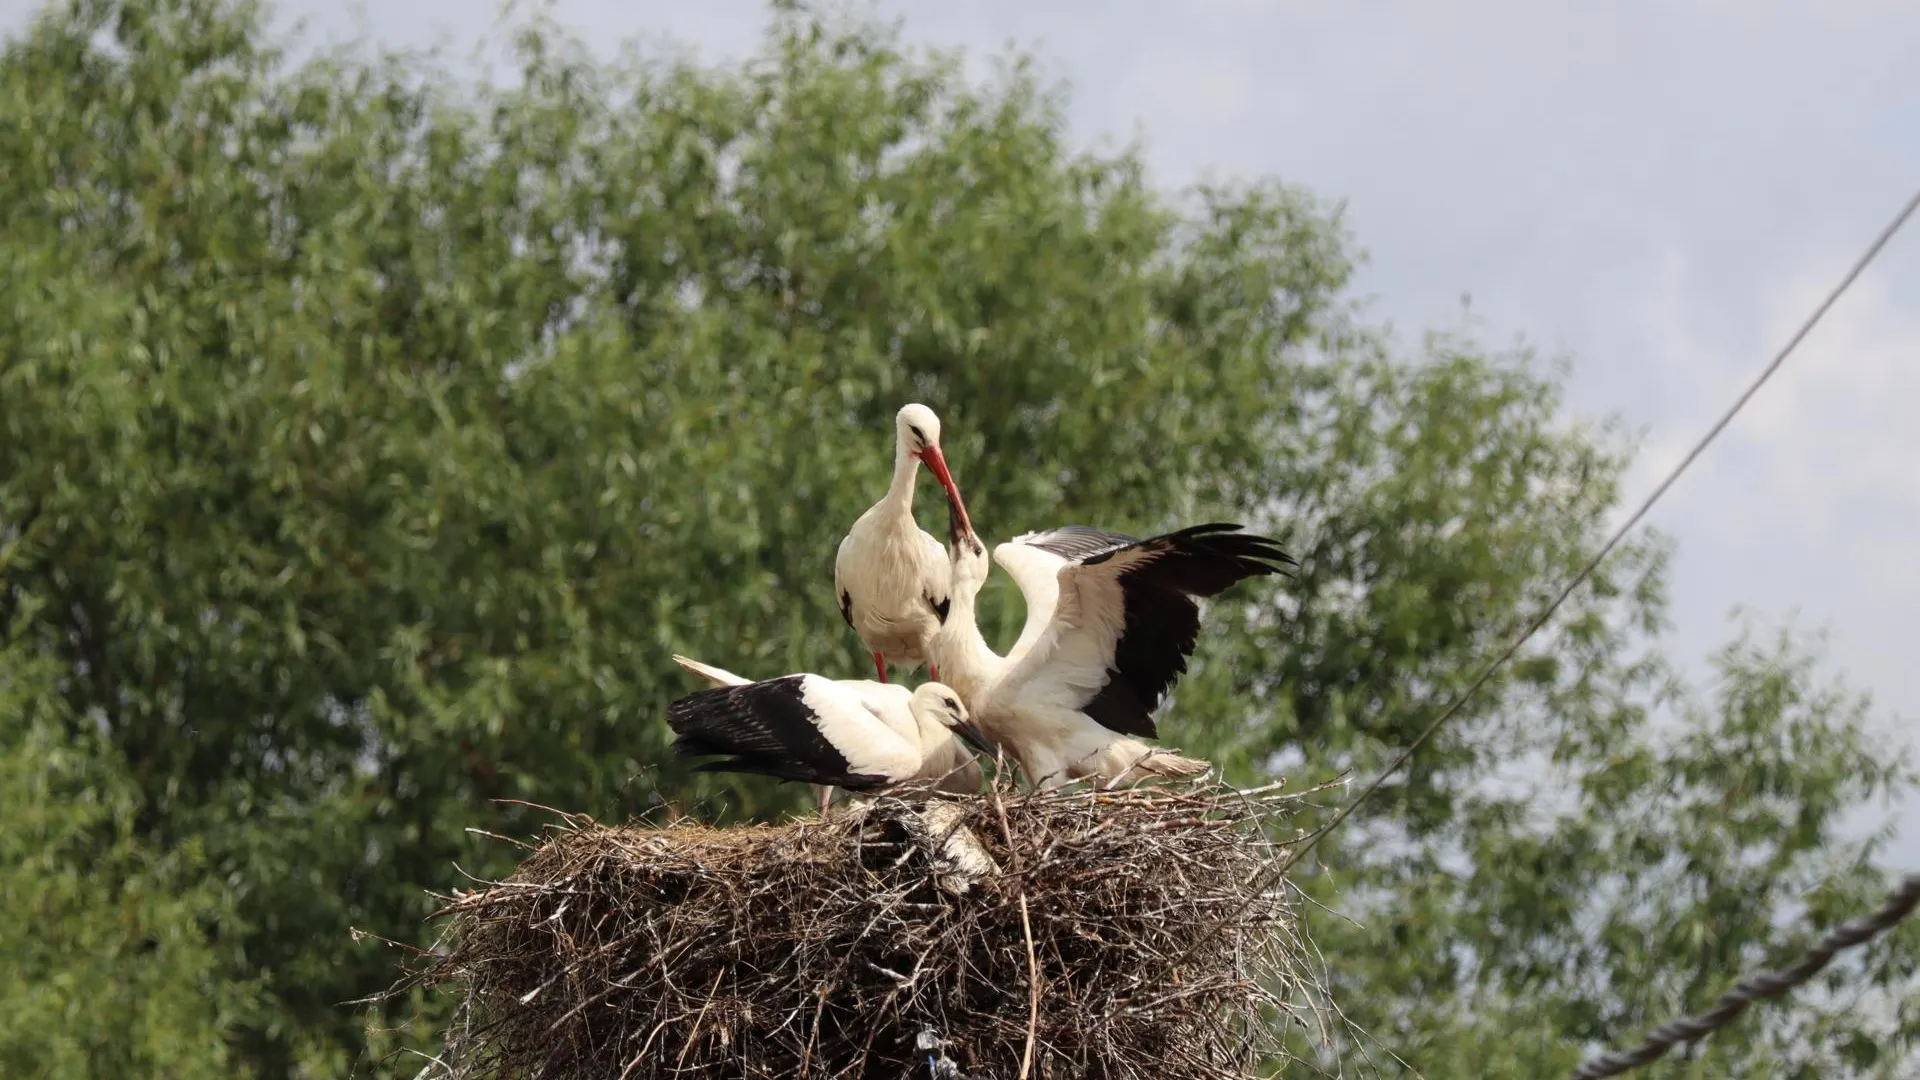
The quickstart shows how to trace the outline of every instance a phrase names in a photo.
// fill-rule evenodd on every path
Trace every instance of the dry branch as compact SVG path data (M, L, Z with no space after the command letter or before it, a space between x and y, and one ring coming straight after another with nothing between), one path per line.
M683 820L661 827L605 827L572 817L506 881L449 899L441 944L401 988L433 984L459 994L457 1018L429 1075L456 1078L850 1077L1016 1077L1029 1052L1031 1077L1176 1080L1249 1075L1275 1054L1281 1026L1297 1021L1313 1001L1287 884L1250 895L1274 856L1274 821L1290 815L1295 799L1273 788L1249 793L1202 781L1113 791L1078 789L971 797L886 798L815 821L718 829ZM1194 949L1203 927L1226 916L1231 925Z

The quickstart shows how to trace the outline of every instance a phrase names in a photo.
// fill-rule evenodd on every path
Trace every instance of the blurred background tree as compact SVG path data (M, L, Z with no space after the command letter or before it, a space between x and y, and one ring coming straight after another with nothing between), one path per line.
M756 781L690 776L667 755L662 707L693 684L666 660L676 650L750 674L865 672L829 587L834 544L885 485L893 410L917 398L941 412L956 473L988 538L1070 520L1138 532L1223 517L1274 531L1303 560L1299 578L1223 600L1166 723L1171 742L1221 761L1234 781L1368 772L1401 747L1595 545L1632 448L1616 427L1568 415L1555 368L1456 334L1405 346L1371 323L1346 293L1357 252L1334 207L1277 181L1163 193L1133 153L1073 150L1057 93L1020 57L983 83L874 22L780 2L755 57L718 68L640 54L606 62L537 18L519 28L515 86L469 86L432 59L343 53L292 63L253 5L222 0L79 0L50 7L0 54L0 731L0 893L7 901L0 1066L8 1075L339 1076L389 1070L394 1047L433 1047L432 1001L367 1013L344 1003L387 985L397 957L349 928L424 942L429 893L509 869L512 853L464 830L527 834L542 817L507 798L619 819L669 800L724 819L797 810L805 795ZM1322 1053L1381 1074L1540 1076L1710 998L1784 932L1850 915L1886 880L1877 843L1843 826L1915 780L1801 638L1733 643L1706 693L1680 685L1659 652L1664 544L1655 536L1616 556L1564 615L1301 874L1314 897L1359 919L1314 918L1348 1025ZM1893 1076L1920 1028L1911 988L1920 934L1908 927L1815 994L1772 1009L1654 1076ZM986 601L1004 644L1022 613L998 575Z

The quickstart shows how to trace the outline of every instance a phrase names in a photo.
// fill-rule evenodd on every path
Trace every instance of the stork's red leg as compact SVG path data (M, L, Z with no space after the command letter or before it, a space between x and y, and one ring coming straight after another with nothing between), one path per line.
M937 665L930 661L928 662L929 672L931 680L936 682L940 681L940 678Z
M873 652L872 657L878 672L878 681L885 683L888 681L886 663L882 654L878 652Z
M818 790L818 815L823 818L826 816L833 793L833 789L825 786L820 786Z

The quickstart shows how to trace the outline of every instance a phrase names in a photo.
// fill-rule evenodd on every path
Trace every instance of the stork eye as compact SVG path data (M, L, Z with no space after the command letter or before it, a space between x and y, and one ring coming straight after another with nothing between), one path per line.
M953 698L950 697L945 699L945 704L948 709L953 710L956 714L959 710L960 706Z
M927 443L927 439L923 431L917 425L909 425L909 430L919 445L923 448Z

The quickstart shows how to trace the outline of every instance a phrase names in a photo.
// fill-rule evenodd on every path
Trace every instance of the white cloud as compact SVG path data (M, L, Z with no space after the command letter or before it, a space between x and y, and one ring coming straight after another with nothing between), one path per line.
M1862 500L1904 515L1910 524L1920 524L1920 426L1913 422L1916 403L1920 403L1920 318L1909 308L1896 303L1884 274L1860 280L1775 377L1772 393L1750 405L1745 425L1751 438L1762 443L1796 502L1825 502L1843 498ZM1812 310L1841 271L1808 266L1776 291L1768 333L1785 340L1801 312Z

